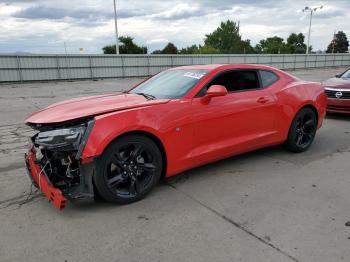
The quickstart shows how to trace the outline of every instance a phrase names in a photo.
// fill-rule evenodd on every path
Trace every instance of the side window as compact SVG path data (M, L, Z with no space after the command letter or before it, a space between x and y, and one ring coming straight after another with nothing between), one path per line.
M212 85L221 85L225 86L229 93L230 92L235 92L239 91L252 90L260 88L257 72L255 71L247 71L245 70L243 71L236 70L234 71L225 72L217 76L207 84L205 88L200 91L197 96L204 96L208 88Z
M279 77L273 73L269 71L260 71L260 74L263 87L267 87L273 84L279 80Z
M238 88L238 90L234 90L234 91L247 90L252 90L260 88L257 72L255 71L237 71L236 85Z

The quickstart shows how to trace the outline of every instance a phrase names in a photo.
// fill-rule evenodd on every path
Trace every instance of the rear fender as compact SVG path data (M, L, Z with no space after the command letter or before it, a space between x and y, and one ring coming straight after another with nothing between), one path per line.
M278 120L280 129L284 141L287 138L289 129L292 122L295 116L303 107L310 106L316 110L318 119L318 127L320 128L324 119L326 111L326 107L327 99L323 89L320 83L308 82L293 82L281 90L276 94L279 105L280 115L279 113Z

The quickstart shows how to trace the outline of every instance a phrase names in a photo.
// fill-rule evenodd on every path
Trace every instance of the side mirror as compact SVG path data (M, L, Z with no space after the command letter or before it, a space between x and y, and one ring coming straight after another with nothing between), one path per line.
M334 76L337 78L341 78L342 74L340 73L339 73Z
M227 89L224 86L220 85L213 85L211 86L210 86L205 95L205 97L211 98L214 97L226 96L228 93Z

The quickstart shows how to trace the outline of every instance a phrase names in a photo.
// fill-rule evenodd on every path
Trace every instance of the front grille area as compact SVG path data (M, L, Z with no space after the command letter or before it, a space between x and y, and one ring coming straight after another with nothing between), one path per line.
M328 90L326 87L325 92L328 98L337 99L350 99L350 90L348 91L341 90L329 89ZM337 97L337 93L338 93L341 92L342 94L342 96L341 97Z

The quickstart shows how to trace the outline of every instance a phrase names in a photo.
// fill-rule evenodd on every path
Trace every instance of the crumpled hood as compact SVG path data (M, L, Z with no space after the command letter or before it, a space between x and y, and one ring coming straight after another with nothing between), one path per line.
M107 94L97 96L81 97L68 100L53 104L30 115L25 121L32 124L53 124L65 122L72 120L85 118L86 117L98 115L128 109L167 103L170 99L148 100L141 95L131 94Z
M349 89L350 91L350 79L336 78L332 78L327 80L322 84L326 87L329 87L343 89Z

